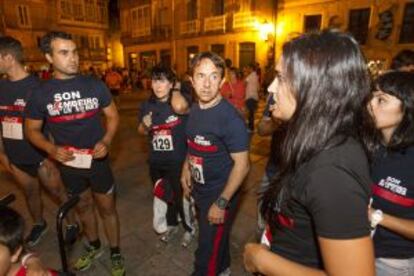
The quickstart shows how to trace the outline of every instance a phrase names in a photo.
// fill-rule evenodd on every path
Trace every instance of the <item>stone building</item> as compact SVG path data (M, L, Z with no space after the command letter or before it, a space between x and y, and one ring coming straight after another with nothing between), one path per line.
M359 42L368 60L372 62L375 61L379 67L388 68L390 62L393 56L403 49L410 49L414 50L414 0L408 0L308 0L289 0L284 1L279 1L277 26L276 30L277 34L277 49L279 53L282 43L297 33L305 32L313 30L334 27L352 33Z
M232 60L234 66L241 67L249 63L258 62L262 68L271 64L279 54L284 41L299 33L331 27L351 32L358 40L368 59L377 63L381 67L387 67L392 57L401 49L414 48L414 0L259 0L119 0L120 10L121 40L123 44L126 66L144 71L156 63L163 62L172 66L181 74L188 69L188 62L194 54L200 51L211 50Z
M49 31L53 30L64 31L72 34L78 46L81 62L81 68L85 69L91 66L105 68L111 59L108 55L108 45L110 44L108 40L108 0L0 0L0 8L1 24L0 31L2 35L10 35L20 40L24 47L27 64L34 67L35 69L46 68L48 65L38 48L39 41L42 36Z
M188 70L188 62L194 54L201 51L211 50L226 58L230 58L235 66L242 67L250 63L257 62L264 66L270 60L274 60L273 53L273 39L266 34L272 31L275 21L276 1L269 0L137 0L120 0L120 12L121 38L124 48L124 56L128 67L144 71L159 62L163 62L174 67L180 74Z

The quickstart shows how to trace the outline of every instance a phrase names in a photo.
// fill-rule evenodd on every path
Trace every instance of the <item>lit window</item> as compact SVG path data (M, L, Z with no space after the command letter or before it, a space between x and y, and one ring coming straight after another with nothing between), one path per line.
M349 22L348 27L349 31L360 44L363 45L365 44L368 36L369 23L370 17L370 8L365 8L361 9L355 9L350 11L349 18Z
M27 27L31 25L30 21L29 10L28 6L24 5L19 5L17 6L18 20L18 24L23 27Z
M405 7L405 8L402 25L400 35L399 42L402 43L414 43L414 3L407 3Z

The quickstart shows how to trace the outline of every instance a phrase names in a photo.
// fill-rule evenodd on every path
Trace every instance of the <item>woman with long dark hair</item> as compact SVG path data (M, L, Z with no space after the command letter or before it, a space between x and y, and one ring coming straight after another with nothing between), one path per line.
M279 155L280 161L279 170L272 183L263 194L262 213L269 226L270 248L255 244L246 245L244 256L247 270L268 275L374 275L374 262L372 241L370 236L367 212L370 195L369 165L363 147L358 141L358 130L364 98L369 94L370 84L365 61L356 41L349 35L332 31L324 31L320 33L307 33L284 44L282 55L277 66L277 76L268 89L273 95L275 103L271 108L273 117L286 123L286 131Z
M366 117L368 124L364 127L366 131L364 137L367 141L371 141L368 148L372 157L371 173L374 185L372 183L373 199L372 206L369 210L369 217L371 221L375 250L377 276L394 275L392 276L414 275L414 144L414 73L393 71L380 76L375 83L375 88L368 103L369 116Z

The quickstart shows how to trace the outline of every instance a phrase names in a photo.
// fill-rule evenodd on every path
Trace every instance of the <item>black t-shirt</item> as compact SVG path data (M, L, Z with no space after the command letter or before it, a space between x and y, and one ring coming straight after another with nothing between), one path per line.
M0 112L2 132L2 136L5 152L12 163L17 164L38 164L45 158L45 154L36 148L25 139L23 130L24 128L24 112L30 95L40 84L40 80L33 76L27 76L26 78L16 81L0 80Z
M360 144L352 138L348 138L345 142L319 153L298 169L291 183L293 189L290 211L278 213L275 219L279 227L272 229L272 239L271 250L276 253L286 258L305 265L317 268L324 268L317 238L321 237L331 239L352 239L369 235L369 225L367 211L370 195L370 185L369 166L364 152Z
M414 147L410 147L404 151L396 152L386 152L385 148L382 148L375 158L371 168L371 173L374 184L372 185L373 199L373 208L382 210L384 213L401 218L414 220ZM406 259L414 257L414 240L410 240L390 230L378 225L374 237L375 253L377 258L387 258Z
M146 115L152 112L152 125L149 134L150 153L149 160L151 164L182 162L185 158L187 150L185 130L188 117L187 115L180 115L175 113L168 102L161 102L155 99L150 99L141 104L141 106L138 121L142 123L142 118Z
M214 192L223 188L226 183L234 163L229 153L234 153L248 151L249 145L249 140L246 125L236 109L227 100L221 100L216 106L206 109L201 109L199 104L193 104L190 113L187 125L188 156L193 180L195 182L194 191L199 194Z
M27 108L26 115L29 118L39 120L46 120L47 125L57 145L64 146L70 146L81 149L92 149L95 145L104 136L104 129L102 125L100 114L100 110L108 106L111 102L111 96L109 90L103 82L95 78L79 75L71 79L62 80L60 79L53 79L46 82L40 87L38 93L33 93Z

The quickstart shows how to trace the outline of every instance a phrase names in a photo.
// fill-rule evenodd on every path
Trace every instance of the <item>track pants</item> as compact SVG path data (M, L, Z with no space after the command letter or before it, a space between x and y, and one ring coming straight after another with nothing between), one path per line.
M225 270L230 267L230 256L229 239L231 228L238 204L238 193L235 194L230 202L225 215L225 222L220 225L210 224L208 220L208 212L210 207L218 198L222 190L208 195L198 195L197 193L193 193L198 214L197 216L199 228L198 247L195 253L195 263L193 276L214 276L218 275Z

